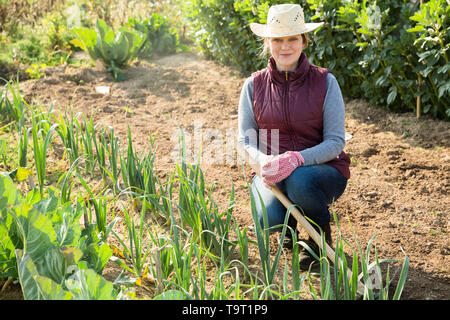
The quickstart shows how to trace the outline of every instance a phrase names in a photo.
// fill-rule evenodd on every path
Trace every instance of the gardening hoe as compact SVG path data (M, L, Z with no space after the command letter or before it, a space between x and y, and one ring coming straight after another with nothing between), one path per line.
M271 186L271 190L275 196L287 209L292 208L290 212L301 226L305 228L306 231L309 235L319 247L323 250L323 246L320 234L315 230L309 222L302 214L283 193L276 185ZM245 149L238 143L237 148L238 153L243 159L248 161L249 164L260 178L260 166L255 159L253 159ZM326 253L329 259L334 262L335 257L335 253L333 249L325 242L326 249ZM364 297L365 286L358 280L358 286L357 293ZM352 273L350 269L348 269L347 272L348 277L351 279ZM339 257L339 264L343 265L341 260Z

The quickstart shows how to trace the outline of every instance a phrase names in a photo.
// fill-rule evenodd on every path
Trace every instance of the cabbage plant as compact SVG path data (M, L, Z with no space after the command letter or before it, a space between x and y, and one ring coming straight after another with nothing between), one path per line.
M96 29L82 28L73 29L77 37L70 42L75 46L79 47L83 50L94 60L100 59L107 67L107 71L113 74L114 80L119 81L126 79L121 70L127 65L129 61L146 55L151 46L146 35L139 32L133 29L125 27L120 27L117 33L101 19L96 19Z

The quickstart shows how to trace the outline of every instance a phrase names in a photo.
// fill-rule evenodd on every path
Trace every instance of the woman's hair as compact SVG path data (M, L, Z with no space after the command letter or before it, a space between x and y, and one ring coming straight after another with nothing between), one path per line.
M260 57L263 58L265 58L270 54L269 49L268 42L269 38L263 38L262 52L260 53ZM303 42L303 49L307 49L309 40L308 33L304 33L302 34L301 34Z

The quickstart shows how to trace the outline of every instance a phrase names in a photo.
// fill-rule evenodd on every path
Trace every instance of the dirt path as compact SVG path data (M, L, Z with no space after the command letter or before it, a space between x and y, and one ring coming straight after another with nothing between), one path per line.
M450 199L448 193L450 185L450 123L425 118L417 120L413 114L395 114L369 106L363 101L347 101L347 132L352 135L345 149L352 159L352 176L345 193L334 206L344 235L351 243L353 238L349 220L361 244L365 245L373 235L378 234L375 240L380 258L403 259L402 247L411 260L408 279L402 299L450 299L450 241L448 236ZM129 68L126 82L115 83L104 73L91 69L75 70L51 69L46 77L20 84L24 97L45 103L55 101L56 110L72 105L75 112L92 113L95 122L114 127L121 141L125 141L128 123L132 130L133 140L137 148L149 147L149 134L157 133L156 167L163 174L174 169L171 155L176 145L179 123L189 137L195 138L194 130L200 128L206 143L202 147L211 155L219 154L215 148L225 145L233 151L233 135L237 134L237 108L240 91L245 79L233 70L202 59L191 53L184 53L161 59L153 64L142 62ZM235 160L218 156L215 164L201 162L208 182L217 184L215 199L219 205L226 206L233 182L236 189L236 207L233 213L242 227L252 225L249 196L241 165ZM95 92L96 86L110 86L110 93L105 95ZM391 277L398 276L395 265L391 271ZM252 171L246 166L247 175Z

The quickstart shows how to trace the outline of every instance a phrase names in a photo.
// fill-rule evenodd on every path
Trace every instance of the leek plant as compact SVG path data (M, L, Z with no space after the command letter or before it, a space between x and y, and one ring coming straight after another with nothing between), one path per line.
M192 234L188 232L184 229L177 225L173 210L170 210L170 217L171 221L170 226L171 242L170 253L173 266L173 276L168 282L168 286L173 286L177 289L182 291L185 295L190 296L190 290L193 278L191 273L192 255L195 251L198 257L198 251L196 246L192 239ZM183 238L180 236L180 231L182 232ZM184 237L186 242L182 243L183 239Z
M34 105L29 107L37 125L39 131L41 131L43 136L46 136L50 129L52 123L53 103L46 112L41 105Z
M118 185L119 183L119 169L118 165L119 155L119 142L118 137L116 137L114 133L114 129L111 127L109 127L110 131L109 136L109 148L107 148L108 152L109 166L110 170L109 171L110 180L111 179L113 184L115 193L117 193L119 189Z
M291 274L292 282L292 291L289 295L293 297L294 299L298 299L300 294L303 283L306 277L306 274L300 275L300 268L299 259L300 247L297 241L297 235L292 228L288 226L289 230L293 236L292 260L292 276ZM285 263L285 270L283 280L283 284L286 289L287 275L287 268L289 264ZM284 291L287 293L287 290Z
M127 137L128 141L127 148L127 153L126 158L122 158L121 153L120 155L121 173L123 182L126 190L131 193L141 190L143 190L144 182L144 178L142 172L142 161L133 148L131 136L131 131L128 125L128 130Z
M70 201L71 199L71 194L72 188L75 183L74 181L70 182L70 178L72 177L73 173L73 171L77 168L78 164L78 163L82 158L80 157L73 163L67 172L62 175L59 179L57 183L57 188L62 181L62 184L60 190L60 197L61 203L65 203Z
M109 133L103 127L97 138L95 127L91 127L86 135L91 137L96 151L96 158L104 184L109 185L111 180L114 187L115 194L119 191L118 182L119 171L118 169L119 147L119 143L118 138L115 136L113 127L109 127ZM92 149L92 146L87 142L83 143ZM83 138L83 140L87 140L87 138ZM109 176L110 182L108 179Z
M0 92L0 113L4 119L2 120L10 121L15 128L20 131L24 125L27 108L28 106L21 96L19 88L19 84L18 80L15 84L16 90L13 86L14 83L12 82L7 82ZM8 98L6 93L9 89L12 97L12 101Z
M24 168L28 167L27 166L28 137L30 133L30 128L23 127L22 130L22 134L20 135L19 142L18 150L19 160L19 167Z
M192 295L194 299L199 300L212 300L214 297L214 291L208 292L206 288L207 284L207 274L208 274L206 270L206 259L202 259L204 260L199 261L195 270L196 272L196 277L193 277L193 291Z
M167 180L164 184L158 179L159 188L161 204L160 208L158 212L162 213L165 220L168 225L171 221L170 217L170 213L172 209L173 200L173 187L174 189L173 181L175 181L175 172L174 170L171 176L167 175Z
M98 136L94 130L92 138L95 146L97 163L99 167L102 179L106 185L108 183L107 178L107 164L106 166L107 154L105 132L104 128Z
M145 220L146 204L144 203L142 207L139 223L139 226L136 226L134 221L125 207L123 207L124 220L127 227L128 235L128 246L125 242L125 238L124 240L113 231L115 230L111 230L113 234L122 246L123 248L123 254L126 260L131 264L130 266L118 258L114 257L110 258L117 264L137 277L137 283L140 283L142 277L147 266L147 258L150 252L150 246L144 249L145 244L144 241L144 228Z
M280 239L273 262L270 253L270 228L268 226L268 221L267 212L262 199L258 191L259 200L261 204L263 212L263 228L259 222L259 218L256 209L255 196L252 191L250 186L247 184L250 193L251 203L251 208L253 220L254 221L256 237L261 260L264 278L264 283L266 287L271 286L274 282L275 273L278 267L282 250L282 246L286 233L288 219L290 214L290 209L286 214L282 230ZM272 228L277 228L281 226L273 226Z
M239 250L241 260L244 266L248 266L248 250L249 240L247 235L248 229L248 227L245 227L242 231L236 223L234 227L237 238L237 239Z
M183 162L181 166L178 163L176 166L178 182L179 182L179 200L178 205L182 227L186 228L189 225L192 229L194 238L198 239L202 230L201 229L201 223L199 211L201 210L197 197L199 190L205 191L204 181L201 180L202 185L198 186L199 165L193 166Z
M144 201L148 202L149 209L156 214L159 210L159 200L160 196L158 193L157 186L160 186L161 191L161 183L158 177L155 172L154 166L155 158L155 145L156 135L152 136L154 137L150 137L150 149L147 155L143 160L143 189Z
M159 204L159 198L157 190L158 185L161 186L161 183L154 170L154 160L155 162L154 146L156 135L150 138L150 149L146 155L142 152L140 157L133 148L130 127L128 127L128 142L126 158L123 158L120 153L120 160L121 174L126 192L131 196L137 198L133 201L138 201L145 202L148 209L156 214L161 207Z
M219 212L219 209L212 196L213 185L209 188L206 187L204 176L199 164L199 160L193 165L186 162L186 151L184 131L180 128L181 133L179 139L182 158L181 166L177 163L176 169L179 186L179 202L178 207L180 215L181 221L183 227L189 226L193 233L193 237L194 241L199 241L202 249L206 250L218 259L219 256L228 260L231 256L238 242L230 240L230 231L233 225L232 212L234 205L234 186L233 184L228 207L223 212Z
M30 133L31 128L22 127L22 133L19 137L18 152L18 167L8 174L9 176L14 179L22 180L29 172L27 168L26 170L27 164L28 142L28 137ZM6 167L6 153L3 161ZM5 144L5 152L6 150L6 142ZM22 173L26 172L25 175Z
M0 163L3 163L4 168L6 169L8 165L7 164L10 159L11 159L12 155L8 157L7 152L7 145L6 141L2 140L0 140Z
M165 235L160 235L156 228L154 224L153 226L154 232L150 232L148 228L148 233L152 242L154 249L151 250L150 258L151 262L149 265L150 272L154 278L156 278L159 283L159 288L164 288L164 279L168 279L173 271L174 267L171 258L171 251L173 248L170 237L166 237Z
M89 219L89 224L93 225L92 212L93 209L95 216L95 227L99 235L100 240L104 241L105 243L107 239L115 224L121 218L114 217L114 213L112 214L113 218L111 222L107 225L108 216L111 206L114 206L115 201L111 201L108 206L107 200L111 198L103 196L95 196L92 190L80 174L76 173L82 186L85 188L88 193L88 199L84 201L87 206L84 207L85 213Z
M55 123L50 127L44 136L42 132L42 129L38 130L38 124L33 116L32 119L32 126L31 130L33 139L34 155L35 162L38 179L39 185L39 190L42 198L43 197L46 162L48 146L51 142L52 134L55 129L59 124Z
M333 212L338 232L336 244L334 266L332 267L326 257L326 252L320 249L320 257L318 257L309 249L312 254L320 261L320 291L318 292L313 288L310 281L310 293L314 299L333 300L355 300L359 299L372 300L387 300L391 298L394 300L400 299L406 279L409 267L409 259L406 254L397 285L396 289L393 295L389 296L389 290L391 283L388 266L385 281L383 278L381 268L381 263L394 262L400 262L400 260L388 259L379 259L376 247L374 247L375 255L375 260L370 263L370 257L372 248L372 244L376 236L375 234L369 241L364 253L355 234L354 235L360 256L358 261L357 251L352 248L351 275L350 278L347 272L349 266L344 249L344 243L350 244L342 237L335 213ZM364 286L364 292L358 292L358 281L362 279ZM359 265L363 271L359 272ZM374 271L374 276L370 271ZM306 248L306 244L302 243ZM325 241L322 236L322 241Z
M95 136L95 128L93 124L92 114L88 122L85 117L82 123L76 122L78 130L81 136L81 142L83 146L83 151L86 159L85 164L85 174L90 174L92 178L94 176L94 172L96 165L96 154L94 150L93 143Z
M232 225L232 210L234 203L234 187L230 198L229 207L224 211L220 213L218 208L211 196L212 191L212 187L208 190L205 185L203 173L199 165L193 166L184 163L181 167L177 165L178 176L180 185L179 198L179 211L184 226L189 225L192 229L194 240L199 240L202 248L206 250L210 250L213 255L217 256L224 255L226 259L230 258L237 244L236 241L231 241L229 235ZM187 171L188 167L191 170Z
M65 148L65 153L69 154L70 164L71 165L78 159L81 154L80 147L80 140L78 127L79 127L78 117L81 113L77 113L74 117L73 113L69 119L66 111L64 118L60 113L58 117L54 117L55 121L58 125L56 130ZM78 168L75 169L78 170Z

